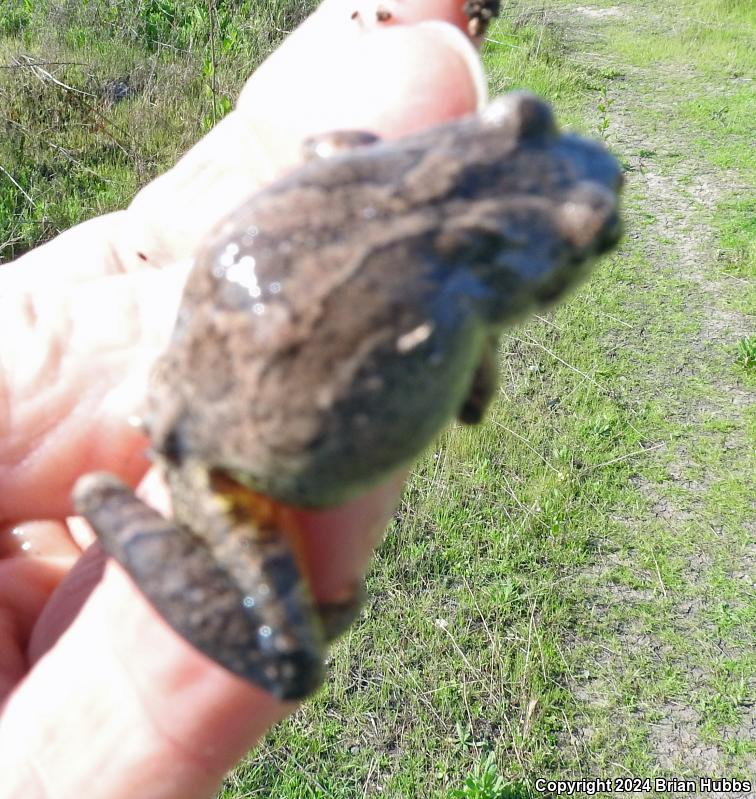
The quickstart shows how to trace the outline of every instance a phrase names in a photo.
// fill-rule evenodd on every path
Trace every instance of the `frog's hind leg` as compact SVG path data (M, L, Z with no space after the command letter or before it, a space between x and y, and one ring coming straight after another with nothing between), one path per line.
M214 529L209 537L199 536L184 525L164 518L140 501L129 488L111 475L103 473L85 476L76 485L73 496L77 510L89 520L106 550L123 566L164 619L189 642L221 665L283 699L298 699L316 690L323 678L323 633L306 586L287 540L271 530L258 531L248 520L243 524L225 512L201 521ZM215 547L215 536L225 536L223 547Z

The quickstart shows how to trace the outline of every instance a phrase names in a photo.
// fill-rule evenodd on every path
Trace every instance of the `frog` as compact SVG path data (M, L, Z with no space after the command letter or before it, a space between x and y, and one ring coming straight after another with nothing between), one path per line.
M309 590L295 542L286 531L282 509L335 507L366 491L417 459L452 418L471 425L480 422L496 390L496 345L503 329L535 309L549 306L585 275L597 257L613 249L620 237L621 167L601 143L558 130L550 105L529 92L517 91L499 97L482 111L388 142L369 132L343 131L318 135L305 142L303 163L248 199L220 222L195 254L170 342L153 370L143 419L155 462L172 494L173 518L158 515L113 474L95 473L80 478L72 492L76 510L90 522L105 550L121 564L163 619L191 644L226 669L284 700L300 699L314 692L324 680L324 657L328 646L358 614L362 590L340 603L317 604Z

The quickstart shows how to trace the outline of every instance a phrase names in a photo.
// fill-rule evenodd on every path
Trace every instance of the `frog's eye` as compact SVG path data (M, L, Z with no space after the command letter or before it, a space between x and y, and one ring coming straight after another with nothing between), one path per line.
M575 186L558 210L557 223L560 234L574 247L581 250L595 244L598 251L602 252L616 244L620 231L616 197L613 192L599 183L588 181L582 181Z

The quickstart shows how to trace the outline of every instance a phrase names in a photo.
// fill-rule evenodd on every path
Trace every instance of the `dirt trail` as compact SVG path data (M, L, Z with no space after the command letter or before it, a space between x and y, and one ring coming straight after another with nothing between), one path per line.
M575 645L584 650L585 673L573 675L572 687L584 706L583 720L568 738L577 762L611 770L612 746L619 752L635 745L646 754L645 776L659 772L679 776L756 774L752 744L756 737L756 708L744 698L731 713L732 720L712 733L706 725L712 704L722 694L732 663L753 653L752 634L717 622L718 589L728 587L722 613L736 619L753 595L753 576L756 572L756 520L753 515L743 530L716 519L708 503L718 481L726 480L729 470L747 468L750 456L745 430L745 411L754 398L731 369L733 343L753 332L753 321L733 308L733 298L748 288L743 279L716 269L717 243L712 224L717 205L743 182L738 175L713 168L661 118L673 121L679 99L702 96L720 89L688 65L665 70L627 66L604 45L617 25L648 31L654 26L668 28L676 11L658 4L620 4L602 8L580 5L551 12L564 28L575 58L613 69L619 76L610 82L609 143L628 165L628 235L652 268L643 273L639 296L628 300L632 327L610 344L630 349L648 365L643 383L634 387L640 397L663 396L668 419L685 434L660 440L634 482L646 506L642 514L626 520L627 539L609 544L592 568L581 576L593 615L610 621L596 623L597 634L611 633L612 645L598 647L589 635ZM634 588L612 582L608 575L619 568L639 572L635 555L656 530L661 552L670 551L679 566L674 587L668 588L658 566L645 585ZM632 701L633 673L641 662L644 675L676 683L659 704ZM667 299L671 307L681 303L686 312L662 319ZM607 748L601 741L608 725L614 729L614 743ZM721 452L707 469L706 450ZM648 479L655 467L664 479ZM707 796L743 795L724 792ZM662 115L649 116L649 107Z

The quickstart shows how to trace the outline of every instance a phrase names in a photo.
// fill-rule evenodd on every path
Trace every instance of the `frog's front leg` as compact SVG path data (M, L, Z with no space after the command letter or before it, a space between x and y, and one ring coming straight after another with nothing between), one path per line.
M89 520L106 550L123 566L164 619L188 641L218 663L282 699L298 699L316 690L323 678L323 654L326 636L288 539L276 527L272 503L254 505L254 496L234 483L205 474L205 480L215 480L209 492L200 491L190 500L194 505L182 514L183 522L166 519L140 501L129 488L111 475L103 473L85 476L76 484L74 499L77 510ZM335 628L351 615L349 603L324 609L324 617L336 619ZM175 495L177 481L183 490L197 489L195 476L180 475L170 480ZM195 532L187 523L187 515L195 513L194 528L203 527Z
M381 141L380 137L371 132L362 130L335 130L312 135L304 140L302 147L303 158L308 161L330 158L356 148L371 146Z
M464 402L458 413L458 419L465 424L475 425L481 422L498 386L498 367L497 358L498 336L492 335L485 344L480 355L480 359Z

